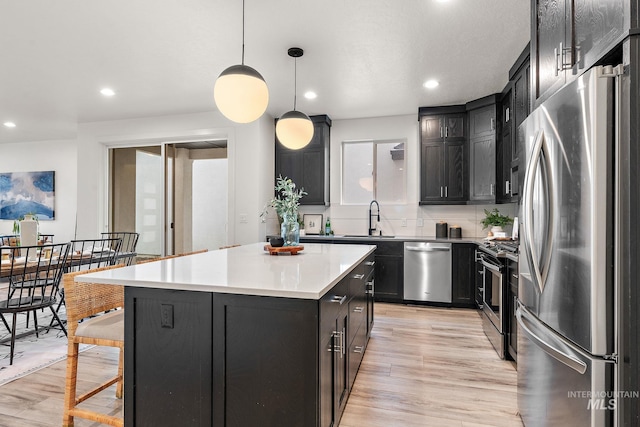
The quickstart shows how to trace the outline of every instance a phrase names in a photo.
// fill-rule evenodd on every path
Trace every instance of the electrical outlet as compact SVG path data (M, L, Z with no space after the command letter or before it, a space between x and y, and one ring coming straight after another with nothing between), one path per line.
M243 213L242 212L239 216L240 223L248 223L248 215Z
M422 227L424 226L424 222L423 218L417 218L417 227Z
M168 328L173 329L174 326L173 305L169 304L161 304L161 328Z
M402 218L401 222L401 226L403 227L407 227L407 220L406 218Z

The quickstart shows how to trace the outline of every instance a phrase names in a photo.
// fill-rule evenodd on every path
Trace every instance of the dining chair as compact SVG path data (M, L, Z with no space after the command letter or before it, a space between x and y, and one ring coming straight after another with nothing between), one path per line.
M10 352L10 365L12 365L14 356L17 318L18 313L33 313L35 333L39 338L39 332L37 318L37 310L49 308L53 315L51 327L56 320L63 332L68 334L54 307L59 296L58 292L61 279L67 260L69 244L63 244L56 244L20 247L17 254L13 248L9 253L9 260L5 259L5 249L0 250L0 276L8 278L8 283L2 290L2 295L0 299L0 319L11 335ZM11 315L11 327L4 314Z
M116 383L116 397L121 399L123 386L124 338L124 286L118 285L76 282L75 278L79 275L124 267L122 264L68 273L64 275L63 281L66 292L66 307L68 323L68 346L66 370L63 426L74 426L74 416L114 426L123 426L122 418L93 411L87 407L79 408L78 405ZM119 349L118 367L116 376L78 396L78 368L80 344L115 347Z
M116 256L120 250L122 242L121 238L100 238L98 239L92 239L72 240L69 242L70 246L66 269L65 272L69 272L85 270L113 265L116 263ZM56 312L59 312L61 306L65 304L65 296L64 283L63 283L59 290L60 295L60 299L56 308Z
M133 232L104 232L100 234L104 238L118 238L122 241L120 249L116 257L115 262L118 264L131 265L137 254L136 249L139 238L139 233Z
M106 238L70 240L69 267L69 271L75 271L92 269L116 264L116 255L121 251L122 242L121 238L108 237Z

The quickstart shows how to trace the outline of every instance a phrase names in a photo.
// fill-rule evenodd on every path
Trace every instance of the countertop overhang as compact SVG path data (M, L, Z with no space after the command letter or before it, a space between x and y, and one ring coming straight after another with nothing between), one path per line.
M257 243L230 248L125 267L77 276L75 281L92 283L115 284L126 286L194 291L307 299L319 299L376 249L376 245L339 245L316 243L303 244L304 250L297 255L270 255L264 249L265 243Z

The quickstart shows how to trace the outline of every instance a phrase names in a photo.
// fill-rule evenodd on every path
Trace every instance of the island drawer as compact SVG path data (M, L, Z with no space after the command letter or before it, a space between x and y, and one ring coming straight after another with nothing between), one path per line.
M349 302L351 298L350 287L350 277L352 273L337 284L321 298L319 306L320 316L320 329L323 330L331 325L335 324L335 321L339 314L343 310L347 310Z

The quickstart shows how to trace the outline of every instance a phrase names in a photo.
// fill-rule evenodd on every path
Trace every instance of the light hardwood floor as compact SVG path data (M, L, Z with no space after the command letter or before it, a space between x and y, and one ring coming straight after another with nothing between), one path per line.
M375 327L343 416L340 427L487 426L522 426L516 410L516 372L511 362L500 360L484 335L478 313L472 310L418 307L376 303ZM66 364L62 361L28 376L0 387L0 427L40 427L61 425L64 383ZM117 367L117 349L95 347L80 355L79 387L88 386L87 380L92 377L96 383L107 379ZM86 403L99 410L116 415L122 412L122 400L115 399L113 387ZM93 422L76 419L76 427L99 426Z
M516 391L516 370L511 362L500 360L483 332L479 314L476 310L421 307L385 304L375 304L375 326L339 427L394 427L435 426L439 427L502 426L523 427L517 412Z

